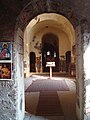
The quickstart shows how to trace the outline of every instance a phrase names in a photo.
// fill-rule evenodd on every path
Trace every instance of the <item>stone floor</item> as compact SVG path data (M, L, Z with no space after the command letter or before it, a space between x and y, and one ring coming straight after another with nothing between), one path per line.
M37 92L32 92L29 97L27 95L26 102L26 108L28 105L31 106L32 113L28 113L26 112L24 120L76 120L75 115L75 107L76 93L76 89L75 80L74 78L58 77L53 77L53 79L58 80L65 79L66 82L69 88L69 91L57 91L60 102L64 113L64 116L54 116L54 115L49 117L37 116L35 114L39 98L39 94L41 93ZM48 76L42 76L34 75L30 77L25 79L25 90L31 83L32 85L32 82L38 79L48 79Z

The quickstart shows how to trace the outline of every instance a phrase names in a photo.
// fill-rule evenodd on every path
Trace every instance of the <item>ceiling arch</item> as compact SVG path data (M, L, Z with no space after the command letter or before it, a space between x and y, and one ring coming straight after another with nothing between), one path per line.
M48 13L52 12L53 13L57 13L62 15L66 17L72 22L73 26L74 26L81 23L79 22L83 19L87 19L88 23L89 21L89 27L90 25L90 14L89 16L90 10L90 1L88 0L74 0L76 1L68 0L18 0L8 0L6 3L6 0L0 0L0 9L1 7L0 14L0 32L4 31L5 30L10 29L14 30L16 25L23 29L24 30L27 25L31 20L32 19L36 16L43 13ZM28 17L28 21L24 19L25 20L21 20L25 17L25 15ZM24 17L22 17L23 15Z
M67 2L60 0L54 0L56 1L48 0L50 1L46 0L45 1L43 0L33 0L35 1L30 1L23 9L19 15L17 19L16 28L19 27L23 30L25 29L25 28L32 19L41 14L46 13L56 13L64 16L72 23L74 27L78 25L78 23L79 23L74 11L68 4L67 6Z
M75 44L75 33L74 29L72 25L69 21L68 19L61 15L54 13L47 13L39 15L30 22L26 28L26 29L28 32L27 33L29 37L28 40L30 40L30 38L31 38L37 33L42 30L46 28L51 28L55 30L57 29L58 31L62 31L68 36L69 40L73 46L74 42Z

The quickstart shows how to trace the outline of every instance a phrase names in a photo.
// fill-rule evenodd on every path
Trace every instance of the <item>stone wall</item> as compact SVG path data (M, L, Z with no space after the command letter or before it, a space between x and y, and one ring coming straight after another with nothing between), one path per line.
M82 19L82 22L81 20L80 25L77 30L77 35L76 50L76 67L77 71L76 69L77 72L76 77L77 87L76 91L77 95L76 104L77 107L76 107L78 119L80 119L85 120L90 119L90 112L89 114L90 106L90 101L89 103L90 97L89 93L90 91L90 81L89 83L90 79L89 81L90 77L90 59L89 55L90 51L89 45L90 47L90 38L89 25L87 20L86 19Z
M64 16L68 19L70 20L70 21L73 25L75 27L79 24L78 20L76 16L75 12L71 6L68 6L70 5L66 2L61 0L33 0L31 1L27 4L21 12L17 19L17 23L16 26L20 27L23 31L27 25L30 21L31 20L38 15L44 13L56 13L60 14Z
M17 91L15 92L19 93L17 95L17 102L16 100L17 104L16 109L17 109L16 114L17 115L16 118L17 116L16 120L23 120L25 111L25 107L24 94L24 46L23 41L24 43L23 38L23 33L21 29L19 27L17 31L15 31L14 41L13 52L13 58L14 64L13 62L14 66L14 71L13 76L14 74L13 78L14 76L15 83L17 87Z
M18 120L22 120L22 118L20 119L20 114L21 112L23 116L24 114L24 92L24 88L20 88L19 90L20 81L18 81L21 77L23 81L23 77L19 76L18 77L17 69L21 70L20 69L20 67L18 67L19 63L18 65L17 63L18 60L23 59L23 56L23 55L22 55L18 53L18 47L19 45L19 49L21 45L18 43L16 43L16 51L13 52L13 53L14 57L14 66L16 66L17 65L17 67L14 69L13 74L14 75L12 81L0 81L0 116L0 120ZM23 10L17 19L16 24L16 31L19 26L22 30L25 30L25 28L29 22L29 21L35 17L39 14L53 12L61 14L67 17L75 27L78 25L78 21L74 11L70 8L72 7L68 5L62 0L32 0ZM77 57L77 82L78 80L77 87L78 92L77 99L77 103L78 107L80 110L80 118L83 119L84 119L83 112L84 103L86 98L83 96L84 90L84 86L83 82L84 78L83 63L83 54L82 43L84 39L80 39L84 36L80 36L82 37L77 41L77 48L78 52ZM4 32L4 30L1 32L2 34L0 37L2 41L6 41L7 39L11 41L13 40L14 36L13 34L12 37L8 34L8 35L6 34L7 32L10 28L6 29L6 27ZM16 58L15 57L17 57L17 55L19 55L19 58L15 61ZM20 102L22 103L22 105L23 107L19 106L21 105ZM18 54L15 53L14 52L17 52ZM20 71L18 72L22 72L24 71ZM23 99L23 104L21 101L22 101ZM13 31L12 29L11 31ZM20 99L21 97L22 99ZM87 113L86 115L88 115ZM23 96L20 96L21 95Z
M17 87L15 85L14 81L0 81L0 109L1 107L0 112L0 120L16 120L16 105L17 94L16 90L17 92Z
M84 20L82 24L82 28L83 40L83 44L84 50L83 51L84 55L83 53L84 63L84 84L83 82L84 86L83 98L84 106L84 120L88 120L87 119L89 120L90 118L90 55L89 57L90 51L90 32L89 25L87 20Z
M15 83L15 80L13 79L11 80L0 80L0 120L16 120L16 115L17 111L16 107L17 101L17 87ZM0 31L0 41L3 41L1 42L5 41L9 42L13 42L13 36L14 38L13 34L13 30L8 28L4 31L4 29L1 33Z
M13 67L12 72L12 80L0 80L0 109L1 107L0 112L0 120L22 120L24 117L24 109L25 111L24 106L25 102L24 101L24 81L23 77L24 79L23 68L23 42L22 38L23 38L21 35L21 31L18 32L19 39L17 36L16 37L18 38L16 38L17 40L15 44L14 40L14 36L13 32L14 33L12 29L9 30L7 27L7 30L3 31L0 37L1 37L1 41L4 42L2 41L12 42L13 48L12 52L13 52L12 56L13 55L12 59L13 57L12 64ZM22 78L20 78L19 73L23 74L22 75ZM22 44L21 45L20 40L22 40ZM20 65L19 67L20 63L22 63L21 68ZM17 52L18 54L20 56L17 56ZM22 51L22 53L19 52ZM19 83L21 82L22 84ZM21 84L21 89L20 87ZM16 35L16 33L14 34ZM18 62L19 60L19 64ZM20 115L21 113L21 117ZM20 71L17 71L18 70Z

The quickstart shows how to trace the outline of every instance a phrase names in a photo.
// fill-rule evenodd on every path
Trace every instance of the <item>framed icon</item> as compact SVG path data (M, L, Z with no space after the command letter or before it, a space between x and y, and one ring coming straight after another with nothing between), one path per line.
M12 66L11 68L11 63L0 63L0 80L10 80L11 78L11 74L12 68L11 70Z
M3 61L7 60L11 60L12 58L12 43L10 42L0 42L0 60L5 60Z

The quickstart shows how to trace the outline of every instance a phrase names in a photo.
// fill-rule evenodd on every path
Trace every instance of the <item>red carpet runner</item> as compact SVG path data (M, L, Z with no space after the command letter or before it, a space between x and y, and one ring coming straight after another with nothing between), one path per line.
M37 108L36 115L41 116L63 116L63 113L62 108L60 104L60 102L58 97L57 92L53 92L52 90L52 92L46 91L44 92L40 92L39 102Z

